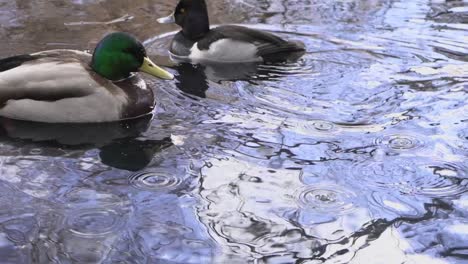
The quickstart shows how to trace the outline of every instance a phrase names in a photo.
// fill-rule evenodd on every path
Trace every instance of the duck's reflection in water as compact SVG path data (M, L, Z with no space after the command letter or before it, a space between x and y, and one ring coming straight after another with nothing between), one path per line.
M235 81L244 81L252 83L259 81L264 81L268 80L273 81L289 73L276 70L280 65L265 65L254 62L248 63L220 63L198 64L194 64L182 62L172 67L178 71L178 75L176 75L176 87L188 95L194 96L198 98L210 98L225 102L232 102L238 96L234 85Z
M168 137L158 140L148 140L150 139L141 140L136 138L148 129L153 116L149 114L136 119L105 123L68 124L48 123L41 123L0 118L0 141L20 140L37 142L46 146L50 146L89 149L97 147L100 151L100 156L102 163L116 168L133 171L139 170L144 168L149 164L156 153L172 145L170 138Z
M145 168L152 160L155 154L173 145L170 138L167 137L160 140L141 140L129 138L130 139L123 139L115 141L101 148L100 149L100 157L102 162L107 165L116 168L133 171L137 171Z
M206 93L209 88L207 78L205 71L205 67L201 65L193 65L189 63L182 63L175 66L175 67L179 74L175 77L176 79L176 85L178 89L188 94L198 97L202 98L206 98Z

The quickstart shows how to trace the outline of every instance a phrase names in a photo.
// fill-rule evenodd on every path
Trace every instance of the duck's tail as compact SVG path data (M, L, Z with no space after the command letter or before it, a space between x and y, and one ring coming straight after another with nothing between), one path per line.
M6 58L2 59L0 59L0 72L6 71L17 67L24 63L32 60L37 59L37 57L30 55L26 54L24 55L19 55Z
M259 51L261 51L259 55L263 58L264 62L276 62L295 61L301 57L306 51L304 43L299 41L288 41L277 46L269 46L264 48Z

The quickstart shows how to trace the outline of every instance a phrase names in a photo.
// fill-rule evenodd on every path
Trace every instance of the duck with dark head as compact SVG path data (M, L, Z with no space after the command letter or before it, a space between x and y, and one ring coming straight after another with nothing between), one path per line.
M175 35L171 43L170 52L178 58L185 58L193 62L225 62L229 63L250 62L276 62L294 60L298 58L306 51L303 43L285 40L268 32L235 25L224 25L210 29L207 7L205 0L180 0L173 13L167 17L157 19L161 23L175 23L183 29Z

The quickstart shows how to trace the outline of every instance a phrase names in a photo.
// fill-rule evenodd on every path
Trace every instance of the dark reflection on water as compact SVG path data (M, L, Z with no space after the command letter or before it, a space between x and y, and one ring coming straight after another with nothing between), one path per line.
M15 120L4 118L0 118L0 136L5 140L12 139L16 139L17 144L33 142L37 142L37 148L31 151L31 154L47 156L47 153L42 152L42 147L60 148L62 147L80 149L99 148L99 155L101 162L112 167L133 171L144 169L150 162L153 158L154 154L172 145L170 138L165 138L161 140L141 140L135 139L148 129L154 115L150 114L139 118L117 122L106 123L72 124L50 124Z
M128 30L144 40L151 57L177 71L174 83L148 79L159 100L154 116L132 122L87 126L64 126L0 120L0 254L1 263L368 263L465 263L468 255L468 139L467 1L438 1L418 0L401 2L380 0L352 1L208 1L213 23L243 23L274 32L284 37L305 42L308 51L299 61L280 64L198 65L168 63L167 46L176 27L158 25L155 19L172 11L174 1L105 1L3 1L0 5L1 56L50 48L90 49L104 33L114 30Z
M113 140L136 137L148 129L153 116L152 113L139 118L121 121L122 122L99 123L77 124L59 124L41 123L8 119L9 118L0 118L0 135L8 137L36 142L43 142L56 143L69 146L89 145L94 146L103 146L113 142Z

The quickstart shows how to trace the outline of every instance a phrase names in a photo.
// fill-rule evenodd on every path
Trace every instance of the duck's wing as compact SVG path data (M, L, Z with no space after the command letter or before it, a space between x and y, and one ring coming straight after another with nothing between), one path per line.
M91 55L87 53L70 50L54 50L27 55L22 55L0 60L0 115L10 118L44 122L95 122L117 120L120 116L122 109L127 102L126 95L111 82L101 77L91 70L89 66Z
M245 27L230 25L213 28L202 40L198 41L198 48L201 50L208 50L211 44L219 40L226 39L230 39L235 41L249 43L255 45L257 50L257 55L263 57L267 57L273 54L296 52L303 52L305 49L303 43L297 42L287 41L279 37L267 32Z
M85 96L89 94L93 87L93 80L88 66L90 55L83 52L64 50L49 51L25 55L15 56L0 60L0 103L14 99L28 99L53 101L66 98Z

